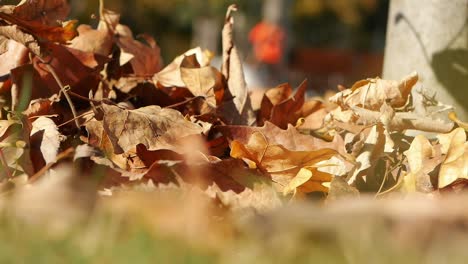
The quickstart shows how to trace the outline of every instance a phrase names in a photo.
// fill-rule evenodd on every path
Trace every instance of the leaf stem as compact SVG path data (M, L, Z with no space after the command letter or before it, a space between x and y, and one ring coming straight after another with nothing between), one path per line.
M59 85L60 89L59 98L61 93L63 93L68 103L74 118L75 124L79 131L80 125L78 119L76 109L69 94L68 95L68 90L63 84L59 78L57 74L51 65L47 62L45 62L43 58L39 56L36 57L44 64L47 69L52 75L58 85Z

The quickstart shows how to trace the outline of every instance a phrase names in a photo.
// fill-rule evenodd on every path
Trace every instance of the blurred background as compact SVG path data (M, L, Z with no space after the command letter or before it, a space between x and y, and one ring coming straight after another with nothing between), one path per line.
M213 0L137 0L131 1L114 0L106 2L106 7L122 14L121 22L130 26L135 34L148 33L154 36L161 48L161 53L166 64L190 48L198 46L212 51L218 56L221 52L221 34L226 8L233 2L238 3L239 11L235 13L235 38L246 64L245 68L247 81L251 88L257 88L273 86L282 82L290 82L294 85L308 77L310 89L318 91L336 88L337 84L349 85L362 78L380 76L382 72L383 58L389 0L243 0L235 1ZM79 19L81 23L96 25L98 21L91 15L98 14L98 0L72 0L72 12L71 17ZM213 64L219 63L215 57Z

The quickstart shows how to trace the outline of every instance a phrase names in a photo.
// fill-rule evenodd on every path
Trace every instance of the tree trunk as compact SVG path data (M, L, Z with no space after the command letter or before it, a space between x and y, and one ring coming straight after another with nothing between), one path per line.
M427 0L423 1L407 0L391 0L388 23L383 76L387 79L399 79L413 71L418 71L420 78L420 85L427 90L440 102L454 106L456 112L461 119L468 121L468 29L467 25L468 19L468 0Z

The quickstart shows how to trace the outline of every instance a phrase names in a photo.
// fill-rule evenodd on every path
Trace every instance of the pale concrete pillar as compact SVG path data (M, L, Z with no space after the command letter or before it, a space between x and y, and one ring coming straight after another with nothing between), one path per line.
M454 106L459 117L464 120L468 120L468 29L467 25L468 17L468 0L426 0L422 1L412 0L391 0L387 30L387 38L383 74L383 78L398 80L412 71L417 71L420 76L420 82L423 88L436 93L436 99L440 101Z

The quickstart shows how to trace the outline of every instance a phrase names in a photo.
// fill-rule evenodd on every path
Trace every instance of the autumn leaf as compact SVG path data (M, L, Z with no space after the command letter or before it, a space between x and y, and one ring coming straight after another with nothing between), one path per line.
M290 124L286 130L281 129L270 122L265 122L264 126L260 127L244 126L217 126L216 129L218 130L231 141L235 140L243 144L247 144L252 134L259 131L267 140L269 142L274 142L290 150L297 151L303 151L316 150L324 148L328 148L333 149L342 154L346 152L344 148L344 142L338 134L335 138L334 141L330 142L308 135L301 134L295 127Z
M37 142L37 146L38 146L46 164L55 162L60 146L61 138L62 136L58 130L56 125L50 118L44 117L40 117L32 123L31 138L35 138L36 135L40 135L39 139L36 137L39 142ZM34 144L32 140L31 139L31 144Z
M27 148L27 139L24 138L21 121L13 119L8 119L6 120L0 120L0 176L3 178L11 178L23 173L32 174L34 170L29 157L29 152Z
M221 99L223 95L222 77L220 72L216 68L209 66L200 67L200 65L193 65L199 67L190 67L186 61L190 60L196 60L195 55L191 55L185 57L181 63L180 72L181 78L188 90L195 96L200 96L204 97L208 104L215 107Z
M274 143L270 143L262 133L258 132L254 132L251 136L247 144L243 144L238 141L231 142L231 156L243 160L248 164L250 168L258 168L271 176L273 182L277 184L277 188L281 191L288 190L289 183L297 177L302 177L299 173L303 168L310 167L315 168L318 162L329 159L338 153L334 150L325 148L312 151L291 151L280 145ZM294 188L307 184L309 180L294 186ZM314 191L321 191L324 189L307 189L307 192Z
M116 154L126 152L133 149L139 144L143 144L148 150L167 149L174 149L176 144L184 137L196 135L200 135L202 128L186 120L178 111L157 106L149 106L131 110L124 109L118 106L106 104L102 104L102 108L104 113L103 126L113 145Z
M388 101L392 107L401 107L405 105L412 88L418 80L418 74L414 72L399 81L376 79L369 79L358 81L350 88L338 93L329 99L332 102L337 104L345 109L351 107L356 106L371 110L379 110L383 102Z
M113 36L113 31L118 24L120 19L120 15L104 8L100 16L99 23L97 29L93 29L90 25L81 24L77 28L79 35L71 41L70 47L87 52L91 52L105 56L108 56L111 52L114 43Z
M147 35L140 35L146 43L134 39L132 31L128 27L121 24L118 24L115 29L116 39L116 43L121 51L119 60L120 66L122 66L129 62L132 68L132 73L138 76L151 76L160 71L162 67L162 62L159 47L154 39Z
M447 134L442 134L438 135L439 142L442 146L442 153L446 154L445 160L442 162L439 173L439 188L442 188L452 183L458 179L468 179L468 143L466 140L466 134L464 128L458 128Z
M13 11L13 15L18 18L22 19L26 21L36 21L41 23L45 25L54 26L58 26L60 21L66 19L70 11L70 7L66 0L25 0L27 1L22 1L19 5L15 7Z
M434 190L429 174L439 165L442 159L440 152L436 156L436 150L424 135L418 135L413 140L409 149L405 153L408 160L409 170L403 179L403 189L407 192L413 192L415 191L428 193Z
M274 102L287 94L291 89L288 84L284 84L274 89L280 93L280 96L278 93L272 102L270 98L266 93L263 97L257 123L262 126L265 121L269 121L283 129L287 128L288 124L292 124L295 125L298 119L302 114L301 110L305 100L305 92L307 88L307 80L306 80L300 84L294 96L290 98L288 94L287 99L278 102Z
M233 36L234 19L232 13L237 10L237 5L232 5L228 7L225 19L225 23L222 32L222 51L223 61L221 71L227 81L228 88L225 92L226 101L223 106L222 111L224 118L226 118L228 124L237 125L251 125L255 120L254 113L251 104L244 76L243 69L238 50L234 43Z

